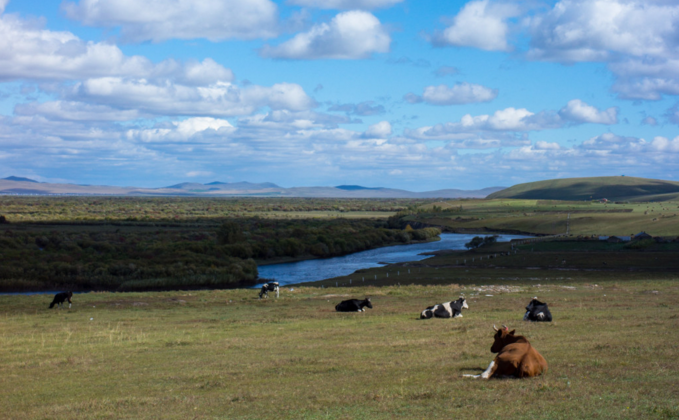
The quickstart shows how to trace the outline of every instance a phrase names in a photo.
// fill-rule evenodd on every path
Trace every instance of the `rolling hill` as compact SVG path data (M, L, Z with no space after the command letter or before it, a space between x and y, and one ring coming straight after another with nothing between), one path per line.
M488 199L510 198L515 199L569 200L592 200L605 198L612 201L670 201L679 199L679 182L621 176L601 177L573 178L549 180L520 184L511 187L488 195Z

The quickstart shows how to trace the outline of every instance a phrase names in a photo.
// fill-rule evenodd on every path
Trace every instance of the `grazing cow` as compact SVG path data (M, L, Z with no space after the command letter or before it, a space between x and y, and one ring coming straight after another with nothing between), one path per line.
M479 375L462 375L466 377L488 379L493 376L497 377L510 376L521 378L538 376L547 370L547 362L538 351L534 349L525 337L515 335L515 330L509 331L508 327L504 326L500 331L494 325L493 327L496 332L495 339L490 351L498 354L485 371Z
M461 297L456 301L447 302L428 307L421 314L420 319L429 319L433 317L444 318L451 318L462 317L461 310L464 309L469 309L465 298Z
M552 317L551 313L548 308L547 304L539 301L535 296L526 308L526 312L523 319L524 321L547 322L552 322Z
M363 312L365 311L364 307L373 308L370 298L365 298L364 300L354 299L346 300L336 305L335 309L339 312Z
M259 296L260 300L263 296L267 298L268 298L268 292L271 291L275 291L277 299L279 296L279 283L277 282L268 282L263 285L259 294Z
M55 295L53 300L49 306L50 309L54 307L56 303L61 309L63 302L68 300L69 304L69 309L71 308L71 304L72 304L71 298L73 294L71 291L67 291L69 292L64 292L58 293Z

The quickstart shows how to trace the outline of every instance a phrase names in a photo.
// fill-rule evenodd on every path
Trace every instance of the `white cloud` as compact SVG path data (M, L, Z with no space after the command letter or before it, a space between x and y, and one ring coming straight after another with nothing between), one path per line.
M481 85L466 83L458 83L451 87L446 85L432 86L425 87L422 97L410 93L405 96L406 102L415 103L423 101L435 105L452 105L485 102L491 101L497 97L498 89L491 89Z
M186 142L193 138L196 134L205 132L209 130L213 133L217 133L224 134L232 132L234 128L229 122L225 120L206 117L197 117L188 119L178 122L173 122L171 127L147 129L133 129L126 132L127 139L145 142Z
M510 3L491 2L486 0L468 2L454 18L452 25L433 38L435 43L444 45L465 46L491 51L509 51L510 47L507 41L508 31L507 19L518 16L519 8Z
M372 54L388 52L391 40L389 34L374 15L363 11L349 11L338 14L328 23L315 24L308 32L298 34L291 39L277 46L266 45L260 50L260 54L265 57L288 59L358 59L369 58Z
M364 137L369 138L385 138L389 137L392 133L392 128L391 124L387 121L382 121L378 123L370 126L364 133Z
M648 0L561 0L548 13L533 17L530 24L531 46L527 55L530 59L554 61L565 63L596 61L609 62L608 66L616 78L613 89L621 99L644 100L659 100L664 95L679 95L679 38L676 34L676 29L679 25L679 5L676 1Z
M188 39L205 38L212 41L220 41L228 39L251 39L276 37L278 30L278 10L276 4L269 0L157 0L135 1L103 0L81 0L77 2L65 2L62 7L68 17L90 26L120 27L124 39L137 42L148 41L158 42L170 39Z
M652 149L661 152L666 152L679 153L679 136L672 140L666 139L668 138L658 136L654 138L650 145Z
M222 81L233 81L233 72L208 58L200 62L181 63L174 60L165 60L156 64L141 56L126 56L117 46L104 43L86 42L69 32L60 32L43 29L35 23L22 20L13 15L0 15L0 81L5 80L29 79L38 80L74 80L110 76L148 78L170 78L189 85L207 84Z
M557 143L553 143L542 141L537 141L535 145L535 149L540 150L560 150L561 146Z
M51 119L79 121L128 121L137 119L143 116L136 110L121 110L103 105L96 105L79 102L69 101L51 101L42 103L18 104L15 108L15 114L24 116L41 115Z
M675 25L679 20L679 5L670 3L666 4L632 0L562 0L555 5L547 14L533 18L531 31L532 35L529 57L566 62L609 60L614 53L621 53L634 56L662 56L677 44Z
M9 0L0 0L0 14L2 14L3 13L6 6L9 2Z
M399 3L403 2L403 0L288 0L289 4L307 7L323 9L333 9L346 10L359 9L368 10L391 7Z
M299 85L286 83L276 84L270 87L251 85L242 89L230 83L220 82L207 86L187 86L164 81L154 82L143 79L128 79L109 77L105 78L88 79L75 85L64 93L67 97L86 102L93 102L118 108L135 109L154 115L186 115L223 117L241 115L248 115L263 107L269 107L274 110L285 109L296 111L306 110L316 106L315 101L309 97Z
M566 106L559 111L559 115L563 118L578 123L616 124L617 124L617 107L612 107L602 111L601 111L594 107L589 105L579 99L575 99L568 102Z

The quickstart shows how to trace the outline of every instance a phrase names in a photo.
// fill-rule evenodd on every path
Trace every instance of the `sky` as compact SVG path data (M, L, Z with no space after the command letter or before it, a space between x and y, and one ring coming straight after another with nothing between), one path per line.
M183 182L273 182L284 187L352 184L423 191L449 188L474 189L556 178L623 175L672 180L679 178L679 3L674 0L451 1L417 0L63 0L0 0L0 177L21 176L45 182L151 187L160 187Z

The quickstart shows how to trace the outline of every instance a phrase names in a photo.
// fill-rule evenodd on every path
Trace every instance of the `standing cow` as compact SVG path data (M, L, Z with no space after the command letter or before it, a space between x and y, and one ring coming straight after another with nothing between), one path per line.
M537 350L533 348L525 337L515 335L515 330L509 331L508 327L504 326L499 331L494 325L493 327L496 332L494 343L491 348L491 352L498 354L485 371L479 375L462 375L466 377L488 379L491 377L511 376L520 378L537 376L543 373L547 370L547 362Z
M442 318L453 318L462 317L461 310L464 309L469 309L465 298L461 297L456 301L447 302L428 307L421 314L420 319L429 319L433 317Z
M336 305L335 309L339 312L363 312L366 310L363 308L367 307L372 309L373 307L370 298L366 297L364 300L354 299L342 301L342 302Z
M279 296L279 283L277 282L268 282L263 285L259 294L259 298L262 299L262 297L268 298L268 292L271 291L275 292L277 299Z
M68 300L70 310L72 302L71 299L73 294L71 291L65 292L64 292L58 293L55 295L53 300L49 306L50 309L57 305L61 308L63 303Z
M552 322L552 316L546 303L540 302L537 297L533 297L533 298L529 304L526 308L526 312L523 319L524 321L545 322Z

